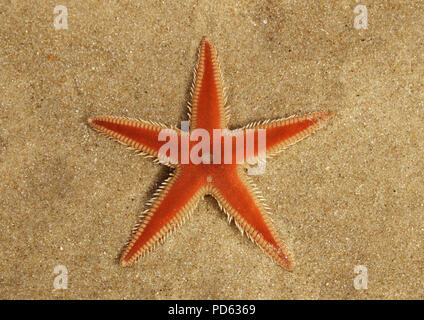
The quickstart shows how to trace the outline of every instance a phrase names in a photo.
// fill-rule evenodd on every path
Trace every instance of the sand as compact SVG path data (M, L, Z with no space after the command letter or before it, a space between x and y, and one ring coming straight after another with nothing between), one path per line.
M424 204L423 200L424 96L424 3L420 1L360 1L368 10L368 29L357 30L354 26L356 1L240 1L103 1L8 1L0 3L0 297L10 299L376 299L424 299ZM227 221L214 199L205 197L188 221L152 253L130 268L119 267L117 259L140 213L169 170L133 153L89 128L86 121L89 116L102 115L127 116L177 125L186 118L186 109L198 45L203 35L208 35L217 47L231 111L230 127L235 128L253 121L331 109L336 116L327 127L268 161L266 174L254 178L272 211L275 226L293 253L297 269L292 273L283 270ZM68 8L68 30L55 30L53 8L60 4ZM354 289L355 269L358 265L366 266L368 273L367 289ZM55 267L59 265L65 266L68 273L67 289L55 289Z

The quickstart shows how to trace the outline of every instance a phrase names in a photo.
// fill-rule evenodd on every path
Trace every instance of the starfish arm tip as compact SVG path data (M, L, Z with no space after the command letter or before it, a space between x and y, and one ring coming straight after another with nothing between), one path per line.
M311 120L320 122L320 123L324 124L330 121L335 116L334 112L330 111L319 111L317 112L305 115L306 118Z
M91 116L93 117L88 117L87 120L86 120L89 125L94 128L96 127L96 121L100 120L101 117L97 116Z
M290 255L279 255L276 262L287 271L293 272L295 268L295 264L293 260Z
M123 267L127 267L131 266L132 263L129 261L125 260L125 258L123 255L119 261L120 266Z
M208 36L206 35L205 35L202 37L202 41L200 42L204 43L207 42L205 43L210 43L211 42Z
M295 266L294 262L290 260L289 260L287 265L285 267L287 271L294 272Z
M335 113L331 111L326 111L323 115L322 119L328 121L332 119L333 117L334 119Z
M293 272L295 268L295 264L293 259L291 255L283 244L282 244L277 248L277 251L271 252L271 256L274 261L280 266L286 270L292 272Z

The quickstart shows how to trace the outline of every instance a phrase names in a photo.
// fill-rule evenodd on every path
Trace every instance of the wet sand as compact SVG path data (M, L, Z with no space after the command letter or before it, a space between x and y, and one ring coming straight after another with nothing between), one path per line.
M61 2L68 8L68 30L55 30L53 8L60 3L43 1L2 1L0 9L0 298L5 299L113 299L424 299L424 204L423 199L424 99L424 4L420 1L360 2L368 8L368 30L354 29L356 1L324 1L312 5L304 1L219 1L120 1ZM177 125L186 118L187 105L198 46L203 35L208 35L217 48L231 111L230 128L236 128L255 121L323 110L334 111L335 117L328 126L268 161L265 175L253 177L272 211L275 226L295 257L296 269L291 273L282 269L227 221L214 199L207 197L201 202L189 220L152 253L130 268L119 267L118 257L147 201L168 174L168 169L137 155L89 128L86 118L96 115L126 116ZM60 264L68 271L68 289L54 289L54 268ZM368 270L368 289L354 289L355 269L360 264Z

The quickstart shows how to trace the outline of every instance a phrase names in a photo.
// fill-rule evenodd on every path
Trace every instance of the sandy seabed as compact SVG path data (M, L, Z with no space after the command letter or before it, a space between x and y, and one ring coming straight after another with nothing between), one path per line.
M92 298L181 299L424 299L424 183L423 179L424 119L424 1L359 1L368 11L368 29L356 29L354 25L356 1L229 1L103 1L23 1L5 1L0 5L0 299ZM187 105L198 46L203 35L208 35L217 47L231 111L230 128L236 128L254 121L324 110L333 111L336 116L327 127L268 161L266 174L253 178L273 212L274 225L295 257L296 268L293 273L283 270L227 221L214 199L207 197L199 205L191 218L152 253L130 268L120 268L117 259L145 203L168 174L167 169L135 154L91 130L86 121L90 115L126 116L177 125L186 118ZM68 9L68 30L55 30L53 9L60 4ZM355 268L364 265L368 273L368 289L354 289ZM54 289L57 265L65 266L68 273L67 290Z

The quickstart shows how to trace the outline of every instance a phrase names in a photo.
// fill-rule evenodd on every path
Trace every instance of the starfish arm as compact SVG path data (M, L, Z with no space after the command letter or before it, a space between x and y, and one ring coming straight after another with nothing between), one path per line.
M134 228L132 237L125 248L120 260L121 266L129 266L139 258L152 251L158 242L163 241L168 234L182 224L187 216L191 214L198 202L203 196L205 192L200 179L189 172L181 172L185 170L178 166L174 175L167 179L158 190L153 198L149 203L149 208L143 213L140 223Z
M250 239L258 245L279 265L288 270L292 271L294 267L293 261L286 247L280 238L272 224L271 220L267 212L267 208L259 192L241 167L237 168L233 168L231 172L222 177L214 185L211 192L225 212L229 215L229 219L233 218L241 231L246 233Z
M333 118L334 114L328 111L322 111L303 115L290 117L285 119L281 119L250 124L243 128L245 140L248 130L253 130L254 134L254 152L251 157L258 157L258 130L260 129L265 130L266 146L263 151L267 156L275 154L281 151L285 148L305 138L324 126ZM246 160L249 160L249 155L246 154Z
M202 128L211 131L213 129L226 128L226 111L224 106L225 102L223 91L222 79L216 51L212 43L207 37L204 37L201 43L195 77L193 84L190 123L191 129Z
M162 124L140 120L138 120L109 116L90 117L88 120L89 125L98 131L116 140L121 143L146 155L158 158L162 147L166 142L159 138L161 132L175 135L177 139L180 139L180 131L177 129L171 129ZM161 160L166 164L170 165L178 163L178 150L173 156L172 162L170 161L169 154L167 154L168 158L162 155Z

